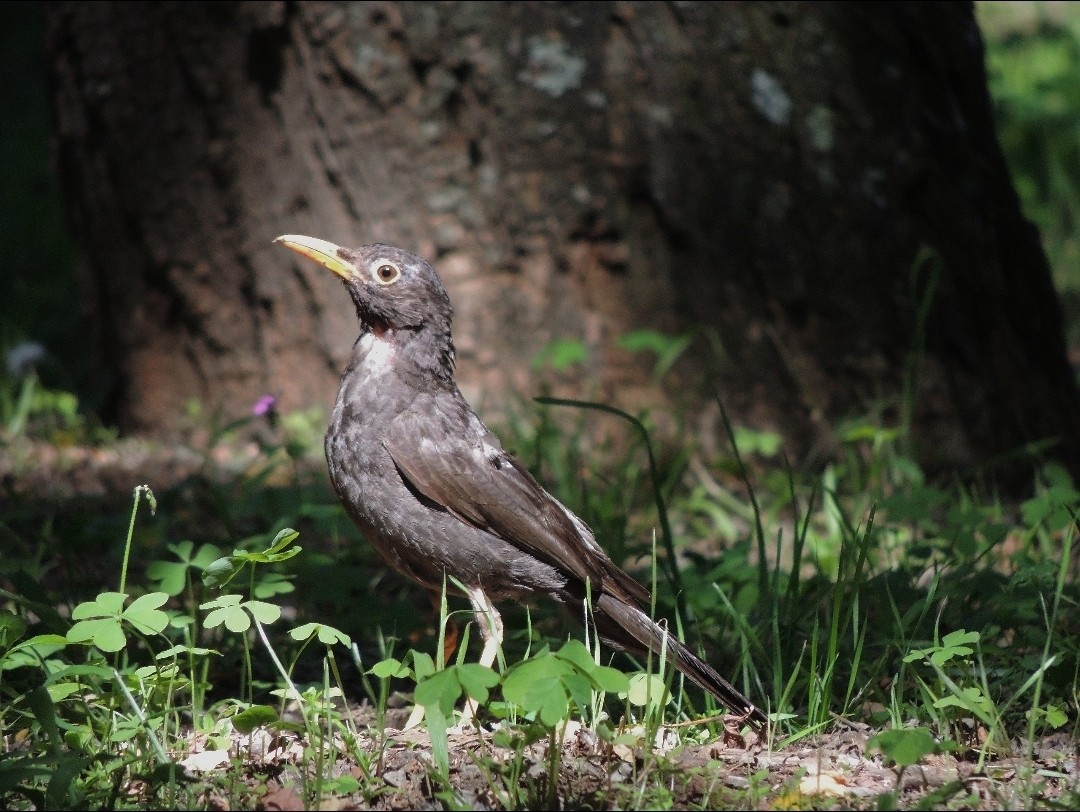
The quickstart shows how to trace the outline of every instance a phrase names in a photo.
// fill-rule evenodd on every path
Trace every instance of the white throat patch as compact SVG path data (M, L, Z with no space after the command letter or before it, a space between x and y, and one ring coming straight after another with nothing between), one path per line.
M393 341L386 338L377 337L374 333L369 332L362 336L357 348L360 359L360 367L366 377L379 376L389 368L396 351L396 347Z

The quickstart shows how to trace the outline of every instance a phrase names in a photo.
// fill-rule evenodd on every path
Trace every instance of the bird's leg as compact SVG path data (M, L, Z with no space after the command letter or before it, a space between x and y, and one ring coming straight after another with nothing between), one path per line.
M480 587L473 587L468 590L468 596L473 608L478 627L485 642L479 661L481 665L490 668L501 653L503 633L503 624L499 613ZM461 732L471 724L477 710L477 705L474 699L467 696L459 723L453 732Z
M490 668L501 651L503 635L503 624L500 614L484 593L478 586L468 590L468 596L473 607L478 626L485 643L479 660L480 664Z

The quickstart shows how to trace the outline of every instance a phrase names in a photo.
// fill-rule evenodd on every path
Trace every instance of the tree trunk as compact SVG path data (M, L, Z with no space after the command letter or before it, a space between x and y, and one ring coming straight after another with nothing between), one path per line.
M559 390L633 408L655 394L642 358L617 347L616 337L641 327L698 337L675 371L686 382L707 371L737 421L782 432L794 455L831 455L837 443L828 426L845 417L874 413L890 424L910 422L919 459L931 468L982 465L1027 443L1053 438L1057 457L1080 461L1080 398L1065 358L1060 314L1037 233L1022 217L994 133L978 31L970 4L633 3L254 3L60 4L52 13L50 41L58 164L84 259L85 291L102 360L116 375L111 411L124 429L146 432L175 427L191 397L230 416L244 414L259 394L277 393L284 409L329 403L357 329L350 303L333 276L270 245L279 233L304 233L346 244L390 241L434 259L455 303L460 378L468 397L539 389L530 359L555 337L584 340L590 360L576 382L562 377ZM701 410L702 436L715 431L716 409Z

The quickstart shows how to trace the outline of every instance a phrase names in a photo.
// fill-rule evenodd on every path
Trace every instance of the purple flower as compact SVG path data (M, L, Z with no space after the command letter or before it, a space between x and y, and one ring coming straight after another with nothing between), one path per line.
M274 395L263 395L255 402L251 410L252 415L258 417L269 415L276 411L277 399Z

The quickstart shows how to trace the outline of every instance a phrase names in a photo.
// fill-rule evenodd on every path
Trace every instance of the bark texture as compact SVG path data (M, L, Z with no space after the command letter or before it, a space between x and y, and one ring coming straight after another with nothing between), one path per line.
M346 244L387 241L433 258L453 298L460 376L470 400L539 390L530 359L553 338L582 338L591 358L577 376L556 381L565 393L586 393L630 409L652 397L647 359L618 349L615 338L640 327L698 336L666 388L710 374L737 421L782 431L794 456L829 455L838 443L828 427L842 417L877 413L889 424L910 419L920 460L931 467L978 466L1028 443L1053 438L1056 456L1080 460L1080 398L1065 357L1060 313L1036 231L1022 217L994 133L980 38L969 3L846 3L251 3L61 4L53 8L50 33L57 159L84 259L85 295L104 367L115 373L111 413L129 431L164 431L177 424L190 397L235 417L266 391L279 394L284 409L330 403L356 327L350 304L334 278L270 245L279 233L305 233ZM716 409L698 411L703 436L715 430Z

